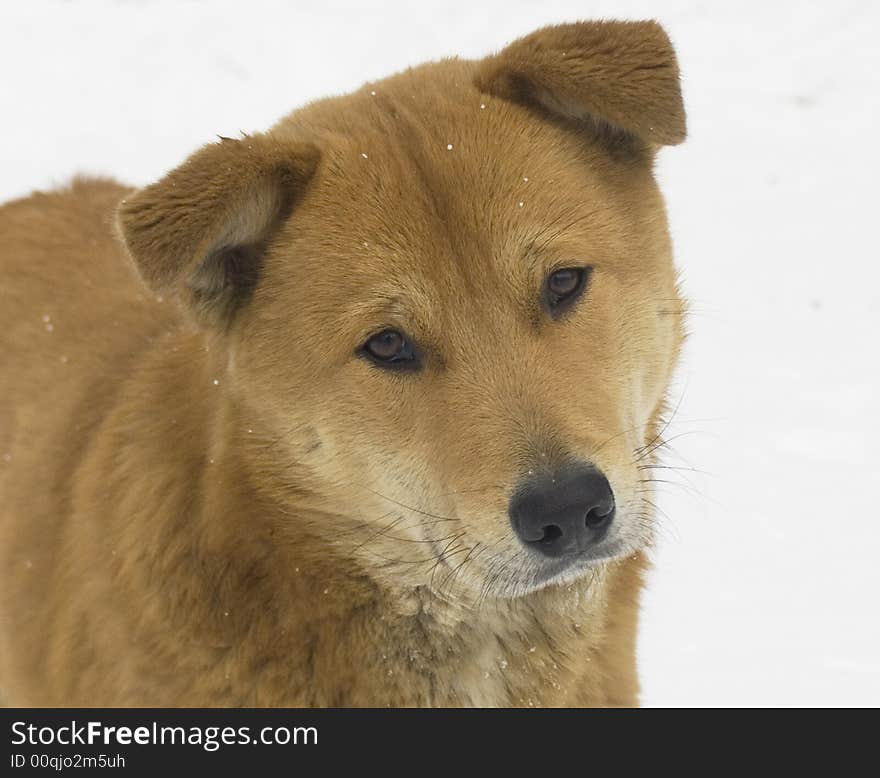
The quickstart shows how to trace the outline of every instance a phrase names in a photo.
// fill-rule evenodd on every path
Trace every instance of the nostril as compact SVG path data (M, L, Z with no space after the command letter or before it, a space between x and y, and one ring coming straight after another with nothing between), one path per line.
M599 529L610 520L614 512L614 506L609 507L603 506L595 507L587 512L585 520L586 526L591 529Z
M545 544L552 544L563 535L562 529L556 525L548 525L543 528L543 534L538 542Z

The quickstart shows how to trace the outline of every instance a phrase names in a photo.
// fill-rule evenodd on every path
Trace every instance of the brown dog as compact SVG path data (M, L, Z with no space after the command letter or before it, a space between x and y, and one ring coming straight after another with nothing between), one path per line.
M656 23L576 23L537 31L486 60L431 63L297 111L265 133L207 145L157 183L135 192L109 181L75 181L67 190L28 197L1 208L0 408L0 686L8 704L141 706L632 705L638 700L634 645L644 548L651 538L651 506L641 468L659 444L664 397L683 335L663 202L651 172L656 150L684 140L685 123L674 51Z

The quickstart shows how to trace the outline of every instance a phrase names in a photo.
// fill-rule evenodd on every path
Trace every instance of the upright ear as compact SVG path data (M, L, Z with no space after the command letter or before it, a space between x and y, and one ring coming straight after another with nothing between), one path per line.
M676 57L668 37L660 25L653 21L627 22L602 21L575 23L544 28L514 42L497 54L481 61L475 83L484 92L542 109L560 118L585 124L606 140L637 139L650 146L678 144L685 139L686 127Z
M215 324L227 322L238 306L247 298L257 280L264 253L278 227L286 219L317 165L318 151L306 144L283 143L261 134L236 140L228 139L203 147L161 180L129 196L118 208L118 229L143 279L154 291L178 291L202 320Z

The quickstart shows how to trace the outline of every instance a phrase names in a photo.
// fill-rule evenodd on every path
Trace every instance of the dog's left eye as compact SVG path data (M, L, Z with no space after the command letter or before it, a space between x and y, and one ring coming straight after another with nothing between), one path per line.
M544 294L545 303L552 314L557 315L565 310L580 297L584 290L592 268L588 267L580 268L564 268L553 271L547 278Z

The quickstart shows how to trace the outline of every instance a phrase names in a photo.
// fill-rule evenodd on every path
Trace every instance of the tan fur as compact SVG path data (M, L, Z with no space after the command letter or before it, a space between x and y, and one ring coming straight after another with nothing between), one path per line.
M635 643L638 602L651 523L638 461L649 461L681 339L681 319L662 200L651 173L655 149L685 136L674 56L663 31L654 24L584 23L540 31L483 62L452 60L426 65L299 110L265 133L208 145L159 182L136 193L109 181L75 181L69 188L9 203L0 210L3 291L0 312L0 690L13 705L631 705L637 702ZM573 455L592 461L608 475L618 500L617 558L542 587L506 516L509 499L525 471L552 467ZM366 338L387 326L403 328L424 346L426 367L415 375L388 375L355 354ZM579 263L595 267L585 299L563 320L550 320L538 302L541 286L551 269Z

